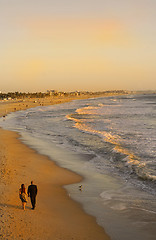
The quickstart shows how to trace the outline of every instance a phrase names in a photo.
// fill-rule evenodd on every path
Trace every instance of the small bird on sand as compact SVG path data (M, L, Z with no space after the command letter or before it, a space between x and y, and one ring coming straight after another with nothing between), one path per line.
M79 188L80 192L82 189L82 185L80 185Z

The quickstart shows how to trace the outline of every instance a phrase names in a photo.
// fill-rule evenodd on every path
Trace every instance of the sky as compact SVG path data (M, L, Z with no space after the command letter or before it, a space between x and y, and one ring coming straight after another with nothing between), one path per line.
M30 92L43 91L53 89L63 91L86 91L125 90L156 90L156 0L150 0L62 0L0 0L0 91L4 92L15 91Z

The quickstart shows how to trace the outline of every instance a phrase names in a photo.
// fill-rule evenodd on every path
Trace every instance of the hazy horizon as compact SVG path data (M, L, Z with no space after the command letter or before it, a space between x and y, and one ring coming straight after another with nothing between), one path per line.
M134 90L118 89L119 90L113 89L92 91L86 90L74 90L66 91L58 89L45 89L47 90L29 91L19 91L21 90L17 91L18 90L12 91L0 91L0 94L4 94L15 93L17 92L22 94L24 93L28 94L41 93L46 93L51 90L53 90L59 93L61 92L68 93L80 92L84 93L82 92L95 93L101 93L109 91L107 92L112 92L119 91L117 92L123 91L129 93L156 93L156 89L152 90Z
M0 1L0 35L1 41L0 76L1 82L0 87L0 91L5 92L13 91L30 92L45 91L49 89L56 89L60 91L95 91L118 90L122 89L135 91L140 90L156 90L155 78L156 74L155 60L156 58L156 30L155 26L156 18L156 1L138 0L117 0L97 0L96 2L92 0L79 0L78 2L70 0L63 1L43 0L25 1L17 0L11 1L10 0Z

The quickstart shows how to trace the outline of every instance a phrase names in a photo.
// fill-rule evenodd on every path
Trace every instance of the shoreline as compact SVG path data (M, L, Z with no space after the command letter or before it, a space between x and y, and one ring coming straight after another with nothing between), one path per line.
M104 231L104 229L97 224L95 217L91 216L84 212L81 205L70 198L63 186L81 181L82 177L73 172L58 166L46 156L39 154L21 142L17 133L1 129L0 130L1 139L0 144L0 156L1 160L0 167L1 172L0 173L1 178L0 187L1 198L0 207L1 211L0 224L1 233L0 234L1 239L21 239L25 240L30 239L45 239L61 239L65 240L73 239L77 240L84 239L89 240L96 239L100 240L110 239ZM37 207L35 211L31 211L29 198L26 207L26 211L22 210L20 200L18 196L18 189L20 188L20 184L25 183L27 187L30 183L31 179L38 185L39 191L37 198ZM0 116L13 111L22 110L33 107L39 106L40 102L34 102L34 99L30 99L33 100L29 104L25 101L22 105L18 102L1 104L2 108L1 109ZM75 100L80 98L63 99L55 99L55 103L46 101L41 104L50 105Z

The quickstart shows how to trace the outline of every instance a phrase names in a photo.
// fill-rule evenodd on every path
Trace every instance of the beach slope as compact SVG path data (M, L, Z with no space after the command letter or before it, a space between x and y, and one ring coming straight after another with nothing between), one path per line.
M22 143L20 141L17 133L0 129L0 196L0 239L16 240L20 239L27 240L71 240L69 239L78 240L106 240L110 239L104 231L104 229L97 224L95 218L85 213L80 204L73 201L63 187L63 185L75 183L81 181L82 177L70 171L59 167L47 157L39 154ZM31 210L30 198L28 201L25 212L22 208L18 192L21 184L24 183L27 187L32 179L38 186L37 205L35 210Z

